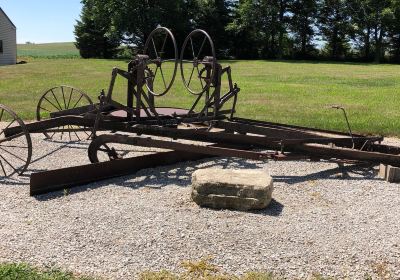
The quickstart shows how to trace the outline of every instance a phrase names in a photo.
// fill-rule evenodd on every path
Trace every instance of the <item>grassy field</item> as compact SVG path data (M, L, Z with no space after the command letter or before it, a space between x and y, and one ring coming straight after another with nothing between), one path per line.
M236 115L243 117L330 129L346 130L346 125L341 111L329 109L332 104L340 104L346 108L354 131L362 133L400 136L400 120L399 116L400 100L400 65L390 65L296 62L244 61L228 61L233 69L233 79L241 88ZM102 88L107 90L112 68L116 66L126 70L127 61L112 60L54 59L40 59L28 58L28 64L0 67L0 102L10 106L25 119L33 119L37 101L45 90L60 84L72 85L85 91L95 100ZM188 107L195 99L184 90L179 73L172 91L165 96L156 99L156 104L182 107ZM126 89L124 81L119 81L116 86L116 99L125 102Z
M35 44L17 44L17 51L18 55L21 59L25 59L25 57L42 58L79 58L79 51L72 42L67 42L63 43L57 43Z

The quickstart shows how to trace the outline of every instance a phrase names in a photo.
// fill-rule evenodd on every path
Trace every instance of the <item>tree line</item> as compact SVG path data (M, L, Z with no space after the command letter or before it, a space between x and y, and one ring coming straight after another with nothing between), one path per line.
M197 28L205 29L212 37L216 45L219 58L252 59L321 59L355 61L400 63L400 0L82 0L83 7L80 18L75 25L76 44L83 58L108 58L132 55L143 47L145 40L152 30L159 25L170 28L176 37L177 41L181 43L189 32Z

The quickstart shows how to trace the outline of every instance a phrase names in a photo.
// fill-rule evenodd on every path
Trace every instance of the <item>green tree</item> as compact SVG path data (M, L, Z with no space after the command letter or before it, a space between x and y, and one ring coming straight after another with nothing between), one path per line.
M374 60L379 63L384 56L385 52L385 46L387 38L388 33L390 29L391 24L393 21L393 12L391 8L391 0L370 0L370 4L374 21L373 26L373 35L375 51Z
M212 38L216 47L218 55L221 56L225 56L229 53L229 49L231 46L230 38L226 29L232 18L231 10L235 4L231 1L221 0L196 0L191 8L191 16L190 20L191 24L191 28L198 28L206 30Z
M257 25L258 23L257 18L258 14L257 9L257 5L251 0L241 0L234 11L233 20L227 27L228 32L229 32L233 39L232 45L233 47L232 53L236 58L251 59L259 58L260 56L259 50L261 43L261 33Z
M349 43L351 35L350 13L349 12L348 1L344 0L322 0L319 6L319 27L322 37L327 43L325 47L328 52L331 59L336 60L345 58L350 49Z
M178 42L182 42L184 37L189 30L190 20L190 10L194 4L189 1L181 0L176 0L172 1L168 0L108 0L108 5L113 12L113 19L118 29L123 35L123 42L133 48L137 51L143 48L146 39L152 31L158 26L164 26L170 28L176 37Z
M91 0L82 0L83 7L80 18L75 26L76 46L80 50L80 55L84 58L111 58L115 55L120 44L120 34L113 24L110 20L111 14L106 5L103 5L101 1Z
M370 0L349 0L349 11L351 16L352 32L353 30L352 37L353 41L356 48L359 52L359 57L366 61L369 61L373 59L372 54L373 50L372 45L372 35L374 22L374 18L372 8L369 4Z
M393 16L390 27L389 28L389 33L390 53L392 57L391 58L393 62L400 63L400 1L392 1L392 8Z
M295 57L304 59L305 58L310 58L315 51L315 47L313 43L314 38L315 34L315 27L317 15L317 4L316 0L294 0L290 7L290 11L292 15L290 19L290 29L293 34L294 39Z
M235 34L235 48L239 49L240 54L239 58L253 58L259 56L263 58L282 58L286 49L288 27L288 13L291 0L240 0L233 22L228 26L229 30Z

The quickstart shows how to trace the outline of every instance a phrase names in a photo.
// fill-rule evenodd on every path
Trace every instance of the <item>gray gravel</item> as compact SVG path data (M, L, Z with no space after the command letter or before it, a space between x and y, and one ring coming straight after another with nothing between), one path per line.
M219 158L141 171L135 175L93 184L74 189L67 195L62 192L33 198L29 197L29 176L0 181L0 262L25 262L43 267L54 266L80 273L114 279L132 279L142 270L179 269L182 260L198 260L205 257L212 257L214 263L226 272L240 273L251 270L268 270L287 278L304 278L314 273L341 278L364 279L366 273L378 277L378 273L389 272L391 279L400 279L400 185L387 183L376 177L377 168L359 167L347 167L341 170L333 163L285 162L261 163L250 161ZM267 210L250 213L201 209L190 200L190 180L192 171L204 167L243 168L261 168L272 175L275 182L274 201ZM86 147L88 143L71 144L55 143L44 140L41 135L33 137L34 153L29 172L87 163Z

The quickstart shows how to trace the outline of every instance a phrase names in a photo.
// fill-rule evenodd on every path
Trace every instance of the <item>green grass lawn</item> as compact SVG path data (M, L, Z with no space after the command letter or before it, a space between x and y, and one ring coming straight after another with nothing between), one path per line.
M237 116L256 119L329 129L347 130L342 112L328 108L333 104L341 104L346 108L354 131L361 133L400 136L400 65L385 65L341 63L285 62L257 61L230 61L222 63L232 65L234 81L241 87L237 109ZM37 101L46 89L62 84L75 86L85 91L95 100L101 90L108 88L112 67L116 66L126 70L127 61L110 60L56 59L37 59L29 58L28 64L0 67L0 102L10 106L25 119L34 119ZM174 86L166 96L156 99L156 104L182 107L188 107L195 99L184 90L179 73ZM125 102L126 89L124 81L119 81L116 86L116 99Z
M24 57L47 58L79 58L79 51L75 46L73 42L67 42L63 43L57 43L35 44L17 44L17 53L21 60L26 58Z
M95 280L94 278L74 276L71 272L64 272L60 270L55 269L45 270L43 271L28 265L24 264L0 264L0 279L5 280Z

